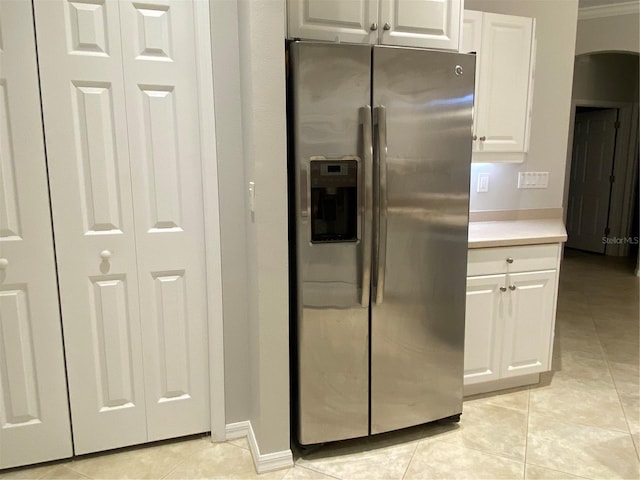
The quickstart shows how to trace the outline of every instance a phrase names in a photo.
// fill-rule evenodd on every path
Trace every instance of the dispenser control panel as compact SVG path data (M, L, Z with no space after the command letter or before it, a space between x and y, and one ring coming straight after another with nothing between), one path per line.
M357 238L358 161L354 160L339 160L335 161L321 160L312 160L310 164L311 204L311 243L342 242L355 242Z

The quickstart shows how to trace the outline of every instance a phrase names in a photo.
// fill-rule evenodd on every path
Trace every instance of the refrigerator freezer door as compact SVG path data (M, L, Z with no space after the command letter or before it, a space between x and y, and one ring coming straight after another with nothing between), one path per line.
M378 195L378 220L386 221L386 238L381 238L376 258L385 260L375 271L374 288L383 288L372 305L371 332L371 434L380 433L455 415L462 411L466 263L468 232L468 208L474 85L474 56L390 47L373 47L373 105L377 113L383 108L384 112L374 116L378 121L374 128L378 152L386 153L386 162L374 161L374 167L387 169L376 176L385 182L375 190L387 191L385 195ZM385 285L375 285L383 277Z
M296 189L297 308L298 422L298 439L303 445L368 435L369 367L369 299L371 246L372 168L370 89L371 46L364 46L295 42L290 47L292 103ZM357 189L354 195L354 173L357 177ZM357 226L349 225L355 219Z

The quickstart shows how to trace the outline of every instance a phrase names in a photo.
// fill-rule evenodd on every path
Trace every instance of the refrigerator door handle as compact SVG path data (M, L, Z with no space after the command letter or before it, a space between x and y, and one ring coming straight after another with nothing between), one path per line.
M377 193L376 198L377 205L375 218L376 230L374 234L377 239L376 257L375 264L375 304L382 304L384 295L385 266L386 260L387 226L387 161L386 157L387 151L386 110L385 106L379 106L374 108L374 120L376 128L376 135L377 181L376 189Z
M373 168L372 114L371 107L368 105L360 108L360 122L362 129L362 149L363 167L361 170L361 183L364 187L362 199L363 210L364 216L363 217L361 241L362 243L362 272L361 305L368 308L370 301L371 271L372 253L372 221L373 195L372 190L373 178L372 179Z

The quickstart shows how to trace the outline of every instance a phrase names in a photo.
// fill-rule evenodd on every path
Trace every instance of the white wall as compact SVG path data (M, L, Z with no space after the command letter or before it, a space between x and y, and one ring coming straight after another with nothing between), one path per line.
M245 209L248 275L248 287L245 293L249 316L248 329L249 339L250 401L249 416L262 454L289 450L289 354L287 174L284 43L285 33L284 1L265 1L239 0L238 5L238 27L242 105L242 126L245 178L244 193L250 180L256 184L256 208L253 216ZM244 290L245 284L236 287Z
M289 437L288 266L284 38L284 0L211 0L211 15L214 83L221 224L224 326L226 424L250 419L261 455L290 449ZM254 216L249 212L247 197L249 180L256 183L256 208Z
M572 99L617 102L633 102L638 100L638 62L639 56L635 54L613 53L601 53L599 54L583 55L576 57L575 62Z
M225 397L226 424L247 420L249 416L250 396L249 367L249 342L248 307L246 292L248 269L246 254L247 247L245 218L246 212L245 179L242 126L237 9L236 0L214 1L210 3L211 14L212 52L216 122L221 238L222 280L224 327Z
M562 205L566 155L569 122L578 0L565 0L554 2L552 8L548 2L537 0L465 0L465 9L532 17L536 17L537 52L530 148L527 160L522 164L472 164L470 207L472 211L486 210L556 208ZM517 176L519 171L549 171L549 188L537 190L517 190ZM477 177L480 172L490 172L490 191L486 193L476 193Z
M577 29L576 48L576 55L595 52L611 52L615 51L632 52L640 52L640 15L636 14L628 14L601 18L583 19L579 20Z

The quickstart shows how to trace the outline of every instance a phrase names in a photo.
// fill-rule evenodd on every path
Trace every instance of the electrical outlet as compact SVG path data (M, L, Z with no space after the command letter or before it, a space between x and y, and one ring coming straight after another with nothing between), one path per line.
M477 192L480 193L485 193L489 191L489 173L479 173L478 176Z
M548 187L549 176L549 172L518 172L518 189L544 189Z

